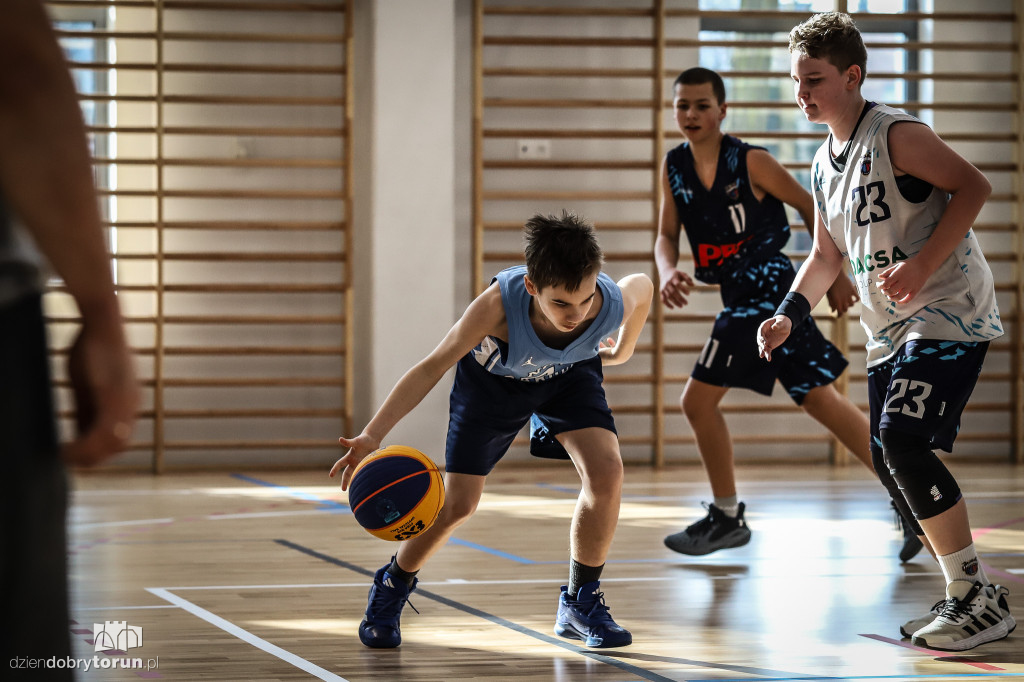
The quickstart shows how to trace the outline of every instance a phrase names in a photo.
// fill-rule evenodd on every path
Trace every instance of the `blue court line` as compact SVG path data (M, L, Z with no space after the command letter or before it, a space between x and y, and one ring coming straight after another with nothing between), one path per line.
M478 550L497 557L507 559L522 564L556 563L554 562L539 562L523 557L492 548L472 542L454 537L450 537L449 543L463 546Z
M536 486L545 489L573 495L578 495L580 491L580 487L571 487L545 483L537 483Z
M418 587L416 594L463 612L480 618L500 626L563 649L572 653L577 653L595 660L618 668L628 673L653 682L679 682L673 679L617 659L631 657L641 658L644 656L623 652L600 653L554 636L545 634L424 589ZM303 546L284 539L278 539L274 541L283 546L332 564L337 565L371 578L375 573L362 567ZM677 658L653 657L657 660L666 660L678 664L736 672L762 675L769 674L773 675L786 674L781 672L735 665L716 664L711 662ZM787 677L761 678L769 680L844 679L839 678L805 677ZM752 682L748 676L734 682ZM708 680L708 682L723 682L720 680Z
M278 490L289 497L306 501L316 502L318 504L317 509L338 513L350 514L351 510L348 505L340 502L329 500L325 500L315 495L298 491L290 487L272 483L246 475L232 472L231 477L250 483Z

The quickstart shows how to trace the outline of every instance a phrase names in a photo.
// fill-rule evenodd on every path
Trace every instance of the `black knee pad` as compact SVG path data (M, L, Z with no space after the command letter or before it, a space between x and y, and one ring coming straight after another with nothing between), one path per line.
M872 445L871 449L872 465L881 482L888 492L891 499L900 514L908 523L915 534L919 536L924 534L899 485L894 478L888 467L885 463L882 448Z
M953 476L931 449L929 437L890 429L882 429L880 433L884 463L916 518L921 519L931 518L952 508L961 499L961 491Z

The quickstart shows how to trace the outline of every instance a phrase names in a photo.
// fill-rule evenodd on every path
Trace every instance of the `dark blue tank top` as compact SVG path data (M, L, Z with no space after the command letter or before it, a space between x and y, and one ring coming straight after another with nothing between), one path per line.
M763 149L744 143L730 135L723 135L715 178L710 190L705 187L698 177L689 143L684 143L669 151L666 158L668 179L679 219L686 233L694 257L696 278L703 282L722 285L722 299L728 301L756 294L758 282L748 276L752 270L764 271L762 264L771 260L774 265L766 270L774 275L793 266L783 264L781 252L789 238L790 230L784 206L780 200L767 193L759 202L750 186L746 157L750 149Z
M498 281L508 328L508 342L489 336L470 353L490 373L530 382L545 381L570 369L575 363L595 357L598 353L600 342L621 328L624 311L621 290L613 280L603 273L598 274L597 286L603 298L602 308L583 334L562 350L547 347L538 337L529 319L531 297L524 284L525 266L514 266L498 273L492 281Z

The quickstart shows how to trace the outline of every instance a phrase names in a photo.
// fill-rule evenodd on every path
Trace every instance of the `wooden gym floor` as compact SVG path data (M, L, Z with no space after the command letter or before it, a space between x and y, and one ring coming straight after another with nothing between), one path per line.
M628 468L620 523L602 584L613 617L634 634L632 647L593 651L551 633L558 591L567 574L567 529L579 482L570 466L518 469L499 466L488 484L479 512L421 572L419 587L403 614L403 645L394 651L363 648L356 635L373 572L388 560L396 546L361 531L348 511L343 493L321 472L263 472L148 475L94 474L76 476L69 524L74 654L113 667L137 657L148 670L107 667L79 674L79 680L348 680L352 681L555 680L620 682L636 680L1024 680L1024 628L1002 641L956 655L918 649L900 639L898 625L925 612L944 592L940 570L925 554L902 566L895 557L900 544L882 488L857 466L834 470L825 466L740 468L739 481L754 539L747 546L698 558L677 555L662 546L662 537L701 517L708 490L703 470L693 467L666 469ZM952 467L967 495L977 543L990 578L1011 588L1010 603L1018 621L1024 621L1024 466L956 464ZM104 654L93 651L93 625L110 621L142 629L143 647Z

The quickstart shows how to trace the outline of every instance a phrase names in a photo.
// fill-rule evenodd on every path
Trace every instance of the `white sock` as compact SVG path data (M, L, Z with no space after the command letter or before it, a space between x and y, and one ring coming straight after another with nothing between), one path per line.
M989 581L982 567L973 542L966 547L954 553L937 557L947 584L947 592L949 596L963 598L976 581L988 586Z
M713 504L731 518L736 518L739 510L738 505L739 503L737 494L730 497L714 497Z

